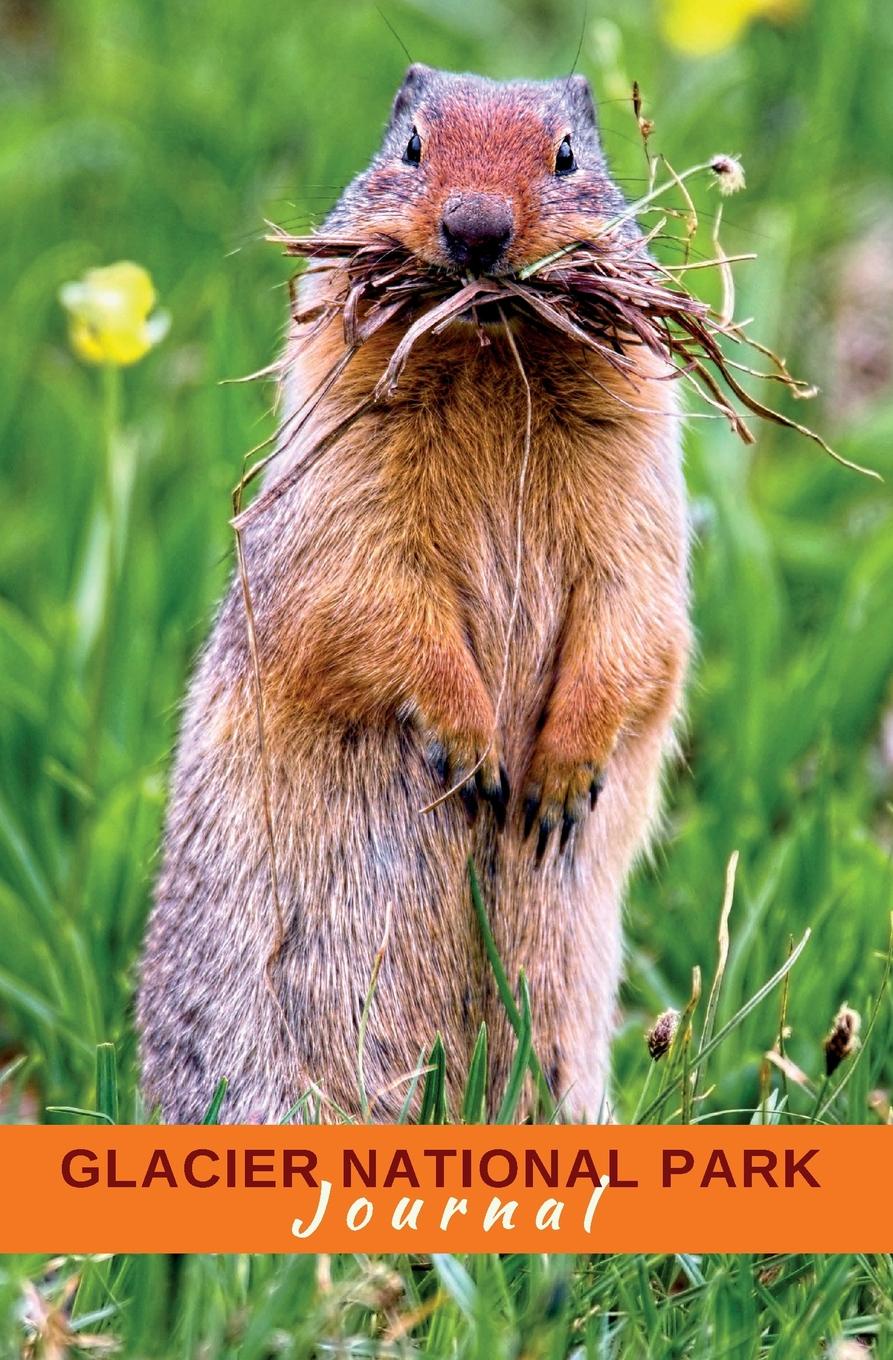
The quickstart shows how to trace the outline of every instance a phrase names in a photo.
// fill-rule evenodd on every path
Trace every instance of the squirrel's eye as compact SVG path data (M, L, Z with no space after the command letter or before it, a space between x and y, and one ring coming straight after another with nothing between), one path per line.
M421 155L421 140L414 126L403 157L404 161L410 164L417 165L420 163Z
M565 137L560 145L556 156L555 167L555 171L556 175L561 175L569 173L573 171L577 168L569 137Z

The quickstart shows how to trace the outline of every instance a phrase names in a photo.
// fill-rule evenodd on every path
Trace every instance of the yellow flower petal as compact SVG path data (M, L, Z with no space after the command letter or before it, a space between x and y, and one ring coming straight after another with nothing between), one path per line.
M149 317L157 296L150 275L143 267L129 261L122 262L88 271L80 281L67 284L60 290L60 300L70 315L70 340L75 353L87 362L127 365L137 362L162 338L167 328L163 314Z
M763 8L759 0L663 0L661 7L661 24L665 38L680 51L693 56L704 56L723 50L734 43L755 13Z
M71 321L69 328L69 338L72 348L78 357L88 362L97 364L104 362L104 353L93 332L83 322Z
M763 16L782 21L794 18L803 9L805 0L660 0L661 22L665 38L679 50L689 55L702 56L723 50L734 43L753 19Z
M153 345L145 327L138 331L115 331L107 329L100 331L91 328L87 323L74 320L70 327L70 341L75 352L80 358L92 363L108 363L119 366L125 366L135 363L145 355Z

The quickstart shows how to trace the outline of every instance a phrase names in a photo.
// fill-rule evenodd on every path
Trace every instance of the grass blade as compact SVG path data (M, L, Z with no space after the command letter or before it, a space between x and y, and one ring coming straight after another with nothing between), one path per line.
M480 888L473 859L469 855L468 870L472 900L489 962L496 982L498 993L516 1036L520 1038L521 1016L493 936ZM528 1057L529 1068L539 1097L540 1106L546 1122L550 1122L555 1113L556 1103L536 1054L531 1046Z
M532 1048L532 1020L526 979L523 970L519 977L519 988L521 999L521 1011L516 1051L503 1099L495 1120L496 1124L505 1124L513 1122L516 1117L529 1067Z
M441 1036L438 1034L432 1047L428 1062L430 1069L427 1074L418 1122L422 1124L443 1124L447 1122L446 1079L446 1055Z
M108 1119L110 1123L117 1124L119 1120L119 1100L116 1050L112 1043L104 1043L97 1046L96 1053L96 1106Z
M228 1090L228 1079L224 1077L219 1080L205 1116L201 1122L206 1125L213 1125L219 1123L219 1115Z
M471 1058L463 1101L461 1116L464 1124L486 1123L488 1076L488 1049L486 1024L482 1022Z

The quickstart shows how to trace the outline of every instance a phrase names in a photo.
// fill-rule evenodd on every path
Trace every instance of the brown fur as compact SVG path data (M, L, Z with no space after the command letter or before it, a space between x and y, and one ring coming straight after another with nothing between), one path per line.
M686 527L673 383L625 380L591 353L536 324L514 319L513 331L532 395L532 440L524 505L521 595L498 731L494 731L515 565L515 516L526 409L524 385L505 336L495 327L482 347L476 329L463 322L418 343L392 403L364 417L245 534L256 622L285 932L271 979L292 1033L287 1033L263 975L275 938L243 604L235 582L192 686L179 751L162 873L145 956L139 1011L146 1092L172 1121L200 1118L221 1075L232 1081L225 1119L280 1118L313 1079L343 1109L358 1111L357 1039L360 1014L388 913L392 925L366 1041L365 1076L375 1118L392 1117L406 1093L400 1081L439 1032L444 1036L455 1102L480 1021L490 1029L494 1091L505 1081L513 1045L472 915L465 861L473 853L508 976L528 972L539 1053L553 1089L577 1118L602 1115L621 957L621 896L629 867L652 823L688 652ZM445 194L469 188L510 195L516 226L505 268L535 259L602 220L617 196L602 170L559 202L549 176L556 145L582 115L538 86L499 86L431 74L434 88L412 72L393 112L394 139L405 138L408 118L424 138L424 189L384 153L341 207L340 223L388 232L432 264L444 263L435 225ZM503 761L513 788L503 833L485 804L472 826L458 797L421 816L443 787L428 757L437 746L466 772L494 740L483 775L495 784ZM273 476L299 463L303 447L373 391L397 340L387 327L362 349ZM288 409L294 409L342 351L340 328L334 322L309 343L297 330L288 341ZM547 827L574 824L563 854L553 833L539 869L522 818L529 798L537 798ZM605 788L590 814L590 788L598 777Z

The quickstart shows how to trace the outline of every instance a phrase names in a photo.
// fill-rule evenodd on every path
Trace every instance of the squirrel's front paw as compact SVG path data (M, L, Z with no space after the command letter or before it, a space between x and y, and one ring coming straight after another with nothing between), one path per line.
M537 831L535 854L536 865L540 865L545 855L553 832L560 824L559 853L565 850L575 828L595 805L604 783L603 771L599 762L558 759L554 753L536 752L530 768L524 796L524 837L528 838L536 825Z
M483 733L464 732L435 725L419 720L431 766L447 790L456 786L471 824L476 820L481 799L489 803L499 830L505 826L510 789L507 773L499 757L496 743Z

